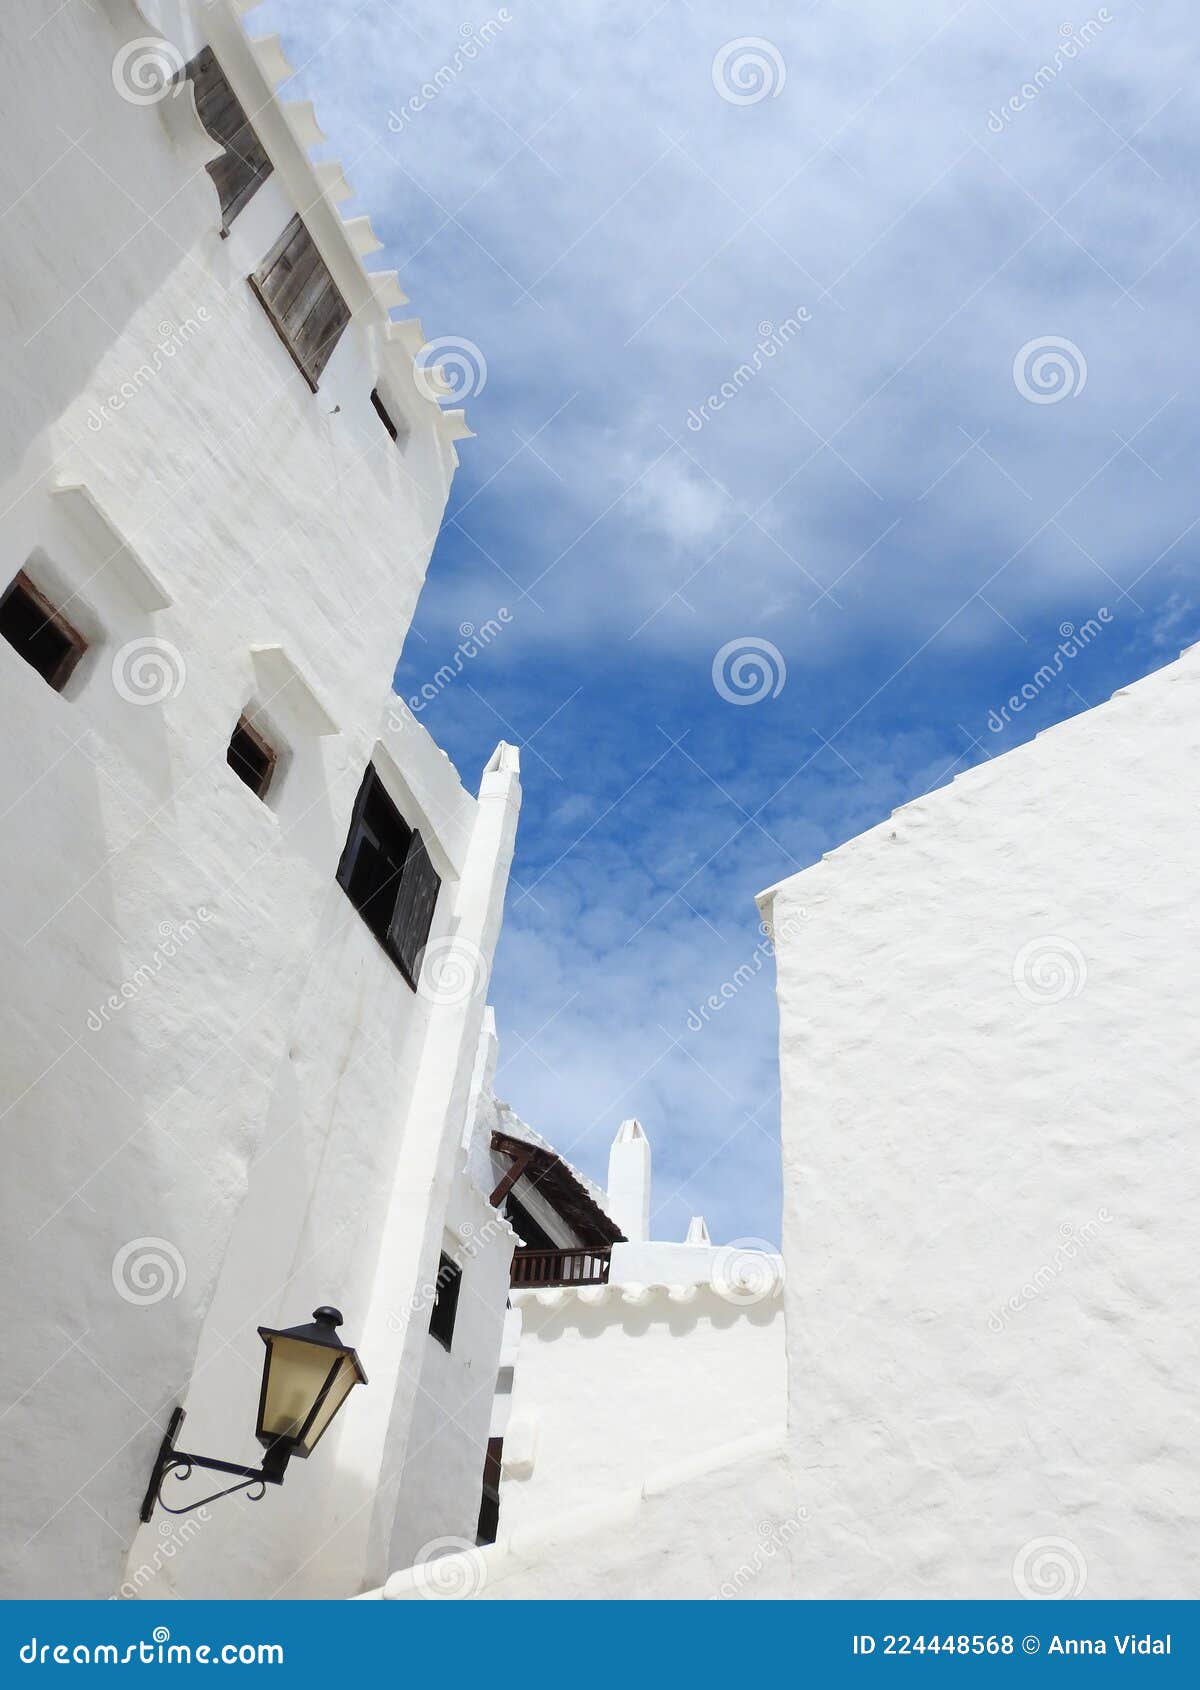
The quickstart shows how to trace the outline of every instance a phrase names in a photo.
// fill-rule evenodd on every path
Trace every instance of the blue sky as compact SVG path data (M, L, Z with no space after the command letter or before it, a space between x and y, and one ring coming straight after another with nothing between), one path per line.
M447 339L473 429L396 683L409 696L454 654L462 628L509 612L502 632L422 714L471 784L497 737L522 743L525 802L507 923L491 989L502 1037L501 1095L597 1179L619 1120L638 1114L655 1146L656 1233L675 1238L702 1211L716 1239L778 1238L778 1112L773 981L752 896L956 773L1105 698L1199 637L1195 286L1198 252L1192 13L1183 0L1054 11L1031 0L858 0L857 4L513 3L463 14L427 0L270 0L247 20L254 34L277 28L324 129L374 227L430 339ZM747 639L770 644L768 696L734 703L714 685L714 656ZM1101 628L1008 724L992 715L1089 622ZM755 977L697 1030L693 1012L746 962ZM434 98L408 105L444 65Z

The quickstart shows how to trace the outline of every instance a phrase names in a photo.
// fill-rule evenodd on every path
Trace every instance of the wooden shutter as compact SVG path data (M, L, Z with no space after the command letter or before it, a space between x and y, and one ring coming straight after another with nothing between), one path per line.
M430 860L420 833L413 833L405 863L399 893L389 932L389 949L409 984L416 989L422 954L427 942L441 881Z
M219 195L224 227L228 227L272 171L272 164L210 48L205 46L187 65L184 74L193 81L197 112L208 134L225 148L224 155L205 166Z
M377 780L373 766L368 764L355 800L345 845L337 868L336 880L348 893L363 832L363 825L367 803L370 796L373 783Z
M295 215L255 273L248 279L297 365L315 392L319 378L351 314L299 214Z

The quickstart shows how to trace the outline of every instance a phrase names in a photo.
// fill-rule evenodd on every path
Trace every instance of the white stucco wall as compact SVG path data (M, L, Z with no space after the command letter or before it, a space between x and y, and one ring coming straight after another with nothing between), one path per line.
M764 899L781 939L778 955L792 1454L813 1518L800 1594L866 1597L1004 1597L1041 1588L1101 1598L1189 1598L1198 1578L1200 1367L1191 1317L1200 1180L1195 1144L1200 848L1192 796L1200 753L1200 650L1177 663L903 810Z
M383 1575L410 1433L423 1334L412 1321L390 1322L434 1269L466 1106L484 987L461 1001L435 1002L412 993L333 881L356 789L372 756L409 822L421 827L444 881L431 937L473 944L484 977L496 940L520 792L513 754L485 771L478 802L387 688L424 576L454 465L453 426L417 391L387 322L388 283L368 281L304 154L305 114L280 109L225 0L197 9L199 37L212 39L278 168L221 240L217 197L201 165L212 149L184 100L135 105L114 89L114 55L148 23L123 0L0 18L9 75L0 194L8 213L0 321L10 353L0 428L0 588L26 566L92 642L61 697L0 641L0 788L6 808L0 888L4 1279L22 1312L23 1345L6 1353L0 1428L0 1575L6 1595L108 1596L150 1558L164 1592L192 1595L348 1594ZM170 1406L186 1400L185 1446L251 1463L262 1323L291 1325L327 1300L341 1305L371 1377L319 1452L257 1505L223 1502L170 1564L158 1565L156 1522L129 1551L148 1469ZM355 314L312 394L244 281L299 204ZM228 735L248 703L265 704L286 756L267 805L257 801L225 764ZM160 703L130 701L128 642L148 640L166 685ZM271 697L252 646L281 645L304 684ZM389 440L368 400L378 380L411 429L402 451ZM112 525L85 524L59 482L87 486Z
M797 1497L785 1451L768 1433L732 1441L699 1459L662 1468L642 1485L521 1530L502 1532L496 1544L397 1573L370 1596L392 1600L744 1600L785 1598L793 1594L810 1527L808 1511Z
M404 1567L424 1559L433 1541L454 1536L474 1545L481 1499L484 1461L501 1354L512 1253L517 1237L471 1180L464 1159L457 1172L446 1213L442 1249L463 1269L450 1351L425 1332L419 1389L389 1552L391 1567ZM420 1307L414 1313L427 1324L432 1305L429 1286L419 1288Z
M785 1380L782 1299L777 1281L769 1294L735 1302L706 1285L600 1286L581 1290L513 1291L522 1326L505 1440L500 1512L500 1535L566 1519L578 1508L640 1487L655 1473L686 1459L703 1457L750 1432L783 1433Z

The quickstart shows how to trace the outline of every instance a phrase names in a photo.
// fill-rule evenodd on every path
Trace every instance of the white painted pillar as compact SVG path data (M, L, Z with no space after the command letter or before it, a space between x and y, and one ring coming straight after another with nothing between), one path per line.
M610 1149L607 1194L609 1211L631 1243L649 1239L651 1187L651 1157L650 1144L640 1123L634 1118L622 1123Z
M477 965L477 989L459 1001L449 988L429 1007L429 1026L408 1105L404 1143L389 1204L369 1311L358 1348L371 1362L354 1443L354 1458L373 1497L359 1526L365 1527L365 1588L381 1583L393 1570L387 1562L429 1318L429 1301L421 1298L421 1287L434 1284L455 1157L459 1154L486 1005L487 978L500 930L521 798L518 749L501 742L483 772L478 807L456 896L452 937L458 942L442 973L447 989L461 966L464 979Z

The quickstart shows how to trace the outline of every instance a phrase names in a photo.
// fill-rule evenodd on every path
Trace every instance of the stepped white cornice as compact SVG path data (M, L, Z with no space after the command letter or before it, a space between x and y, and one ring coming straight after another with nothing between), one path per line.
M150 0L130 0L147 29L162 38L182 64L204 43L210 44L274 166L292 196L354 317L368 327L381 326L386 332L380 336L381 375L428 406L452 466L459 463L453 442L473 436L461 409L443 410L436 383L413 363L427 341L416 318L396 323L389 312L408 303L395 272L368 272L362 261L382 247L366 214L344 219L336 208L353 194L339 162L313 159L311 152L326 141L310 99L282 100L276 92L295 75L277 33L251 37L241 19L258 0L185 0L168 20ZM190 86L157 102L156 109L173 140L197 169L221 154L198 118ZM125 5L105 0L115 26L129 19Z

